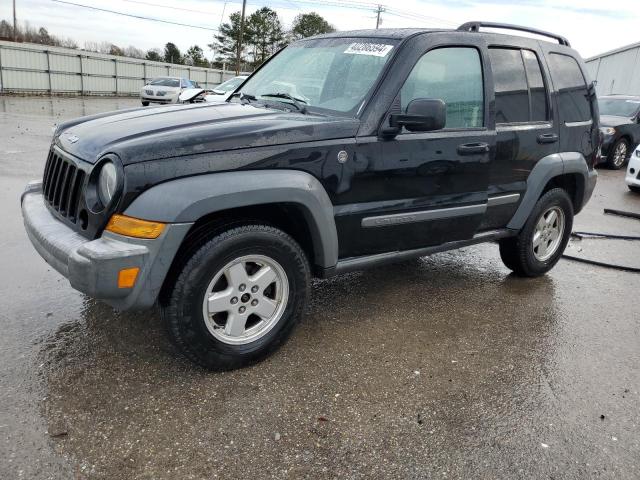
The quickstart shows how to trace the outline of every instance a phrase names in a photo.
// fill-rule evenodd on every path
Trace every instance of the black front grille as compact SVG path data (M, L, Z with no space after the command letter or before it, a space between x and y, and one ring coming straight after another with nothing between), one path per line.
M65 158L53 149L51 149L46 163L43 180L43 191L44 197L51 207L63 216L75 223L78 212L78 207L81 190L85 177L85 172L80 169L71 161Z

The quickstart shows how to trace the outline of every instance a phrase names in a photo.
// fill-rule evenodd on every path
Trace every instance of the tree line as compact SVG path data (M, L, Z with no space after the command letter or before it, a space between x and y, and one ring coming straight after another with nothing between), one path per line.
M332 32L336 29L320 15L315 12L296 15L290 31L285 30L276 11L268 7L263 7L249 15L245 20L242 47L240 54L240 70L248 70L256 68L272 55L292 41L319 34ZM235 69L236 65L241 25L241 12L233 12L229 17L229 22L224 23L220 26L218 34L214 36L214 41L207 46L216 53L214 63L219 68L226 64L228 69Z
M332 32L336 29L321 16L313 12L296 15L290 30L286 30L276 11L268 7L262 7L245 18L242 47L240 58L240 70L246 71L254 69L283 47L295 40L319 34ZM231 14L228 22L221 24L218 32L207 47L214 52L215 58L212 62L206 58L204 50L199 45L193 45L184 53L172 42L165 43L164 49L155 48L145 51L134 46L122 47L110 42L85 42L83 50L100 53L177 64L205 67L235 69L236 65L238 43L240 35L241 13L238 11ZM24 42L78 49L78 45L73 39L60 37L50 34L45 27L37 28L25 23L25 27L17 26L15 34L17 42ZM3 19L0 23L0 40L14 40L13 25Z

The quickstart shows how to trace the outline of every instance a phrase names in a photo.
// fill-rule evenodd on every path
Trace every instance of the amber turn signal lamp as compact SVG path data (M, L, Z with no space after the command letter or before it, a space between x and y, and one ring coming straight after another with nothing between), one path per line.
M155 222L129 217L124 215L114 214L110 219L105 229L110 232L132 237L147 239L155 239L162 233L165 227L165 224L159 222Z
M118 288L122 289L125 288L131 288L134 286L140 269L138 267L129 268L120 270L118 274Z

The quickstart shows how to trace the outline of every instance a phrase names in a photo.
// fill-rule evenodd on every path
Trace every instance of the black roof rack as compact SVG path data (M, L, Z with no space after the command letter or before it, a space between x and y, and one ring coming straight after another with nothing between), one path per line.
M456 29L459 31L474 32L478 32L481 27L501 29L515 30L552 38L558 41L560 45L570 47L570 43L565 37L544 31L516 25L491 22L483 22L476 21L465 23Z

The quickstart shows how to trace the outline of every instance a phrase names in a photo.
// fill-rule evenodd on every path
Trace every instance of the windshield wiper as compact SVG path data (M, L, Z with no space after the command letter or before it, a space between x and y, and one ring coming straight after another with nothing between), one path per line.
M306 104L308 103L306 100L293 96L287 93L281 92L277 92L275 93L261 94L260 97L269 97L287 99L292 101L294 106L303 114L307 112Z

